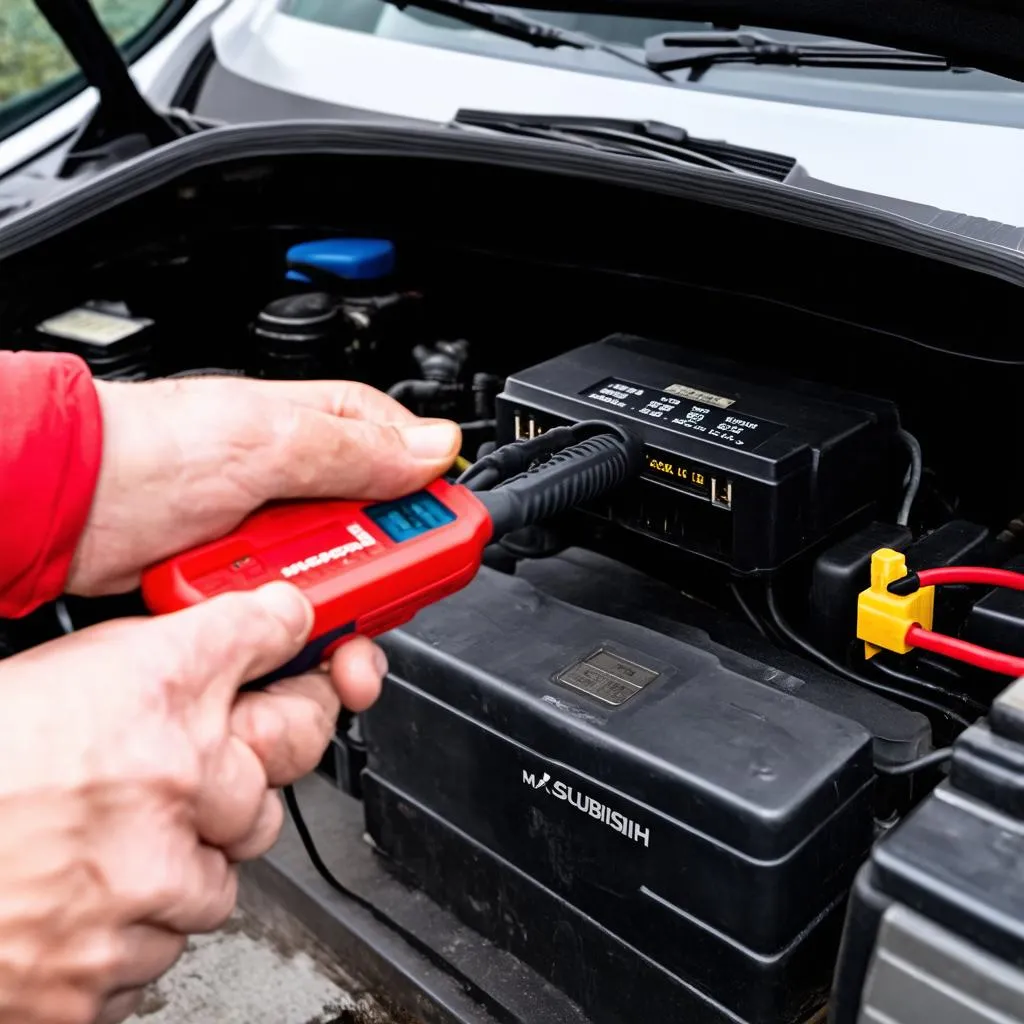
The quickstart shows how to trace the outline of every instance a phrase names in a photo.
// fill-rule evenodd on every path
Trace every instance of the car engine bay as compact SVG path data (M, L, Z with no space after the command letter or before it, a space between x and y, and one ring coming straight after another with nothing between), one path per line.
M135 381L219 373L273 379L358 379L385 390L416 413L459 421L465 444L453 478L495 447L599 416L629 426L645 443L642 475L607 498L495 543L474 583L383 638L391 669L381 700L365 715L344 714L322 774L364 803L366 834L395 873L547 978L596 1022L655 1020L794 1022L816 1019L833 990L841 936L852 959L850 891L865 903L875 844L927 814L946 777L949 747L988 713L1010 678L928 648L866 653L857 615L880 551L901 553L912 572L967 566L1024 570L1024 478L1011 461L1024 440L1017 404L1024 361L1014 356L1021 292L1009 282L904 250L774 218L536 170L306 155L199 166L0 261L0 324L5 348L77 352L100 379ZM947 636L1024 658L1024 592L970 582L938 588L932 628ZM98 621L140 611L138 594L106 599L66 598L0 630L0 653L13 653Z

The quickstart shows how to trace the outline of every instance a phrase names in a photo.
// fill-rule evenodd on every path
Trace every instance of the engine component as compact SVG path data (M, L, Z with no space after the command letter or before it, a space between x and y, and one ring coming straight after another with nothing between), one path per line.
M1019 592L1024 591L1024 574L1012 570L981 566L930 567L907 573L903 554L883 549L874 554L872 561L872 586L859 597L858 636L866 641L867 657L871 657L882 648L902 654L918 648L988 671L1016 677L1024 676L1024 658L986 648L930 629L933 613L935 587L975 585L995 586Z
M873 554L871 562L871 584L858 599L857 638L864 641L866 659L872 658L884 649L905 655L913 649L908 636L908 630L917 623L930 631L933 621L935 592L933 587L922 587L907 595L892 592L889 585L907 576L906 556L891 549L881 549Z
M431 346L420 344L413 347L412 354L421 375L419 379L412 378L399 381L388 389L388 395L421 415L441 417L449 415L456 407L457 399L465 389L460 379L463 368L469 354L469 343L464 340L453 341L440 341Z
M309 292L275 299L260 312L253 327L254 348L250 361L250 372L256 376L274 379L317 379L339 370L343 335L343 322L336 302L332 296L322 292Z
M779 1022L806 1020L826 996L846 890L873 839L871 734L858 723L799 698L813 684L794 680L753 661L723 662L705 636L703 647L553 599L522 579L485 569L466 590L422 612L411 624L382 638L392 669L381 700L362 718L368 758L362 784L370 836L399 870L482 933L524 959L570 995L595 1022L663 1020Z
M912 539L912 532L905 526L875 522L821 553L814 562L808 611L810 632L815 638L817 648L832 656L841 655L849 648L856 629L858 595L869 586L872 554L878 549L888 548L903 552Z
M986 563L985 553L991 542L991 532L980 524L953 518L904 549L911 569ZM945 595L942 604L936 608L935 628L947 632L957 632L969 605L969 595L950 592Z
M644 626L712 654L726 667L784 692L798 693L803 700L862 724L874 737L874 760L877 768L888 776L931 750L931 731L927 717L875 694L796 655L779 649L758 632L672 586L607 556L575 547L557 555L519 563L516 574L550 597L603 615ZM876 816L886 819L891 813L883 808Z
M155 326L151 319L134 316L124 303L93 301L48 318L36 325L33 339L37 348L46 351L70 352L82 357L96 378L117 380L141 380L152 374Z
M829 1019L836 1024L875 1021L909 1024L923 1020L968 1022L1024 1020L1024 977L1020 953L1024 939L1024 889L1019 885L1024 866L1024 682L1017 681L995 700L989 718L968 728L954 745L950 777L874 849L870 861L860 872L851 901Z
M1024 657L1024 592L999 587L987 592L971 607L962 631L963 639L979 645L1005 651L1010 654ZM1006 563L1004 568L1018 572L1024 572L1024 556L1017 556Z
M287 279L294 282L322 287L344 285L346 293L356 294L369 288L379 293L382 284L394 273L396 262L395 246L386 239L360 238L329 238L295 244L286 252Z
M646 442L644 478L591 510L624 526L745 573L769 573L847 524L854 527L888 498L896 506L902 455L897 411L890 402L793 381L765 385L764 373L755 380L737 367L641 338L621 335L571 351L510 377L498 401L498 441L531 436L552 426L600 415L627 421Z

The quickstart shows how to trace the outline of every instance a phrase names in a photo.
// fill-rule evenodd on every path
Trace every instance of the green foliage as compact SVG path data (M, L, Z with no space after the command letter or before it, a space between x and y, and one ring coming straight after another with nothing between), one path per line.
M56 83L76 68L69 54L30 0L0 0L0 110L6 104L27 98L31 93ZM120 44L126 42L147 26L164 5L165 0L91 0L106 28Z

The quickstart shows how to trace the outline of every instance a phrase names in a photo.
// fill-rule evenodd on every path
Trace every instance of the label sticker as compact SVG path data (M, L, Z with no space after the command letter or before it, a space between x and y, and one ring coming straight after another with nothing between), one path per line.
M520 768L522 784L537 793L543 793L559 801L563 801L577 809L580 813L603 824L633 842L649 849L651 838L651 829L600 799L591 795L575 785L554 777L549 771L533 770Z
M644 448L644 466L641 475L646 478L658 481L673 488L709 498L711 494L711 475L707 468L674 455L651 448Z
M681 384L672 384L664 389L667 394L689 399L696 402L721 408L727 408L735 404L736 399L725 397Z
M718 402L700 401L654 388L645 387L615 378L607 378L581 392L582 396L635 418L647 421L677 432L696 435L712 443L736 449L755 450L772 436L784 429L784 425L720 407L721 397L712 395Z
M619 706L657 679L660 673L637 664L602 647L584 660L575 663L560 672L556 677L556 681L575 690L586 693L609 705Z
M150 319L122 317L84 307L80 307L48 319L36 326L40 332L69 340L100 346L110 346L139 332L153 323Z

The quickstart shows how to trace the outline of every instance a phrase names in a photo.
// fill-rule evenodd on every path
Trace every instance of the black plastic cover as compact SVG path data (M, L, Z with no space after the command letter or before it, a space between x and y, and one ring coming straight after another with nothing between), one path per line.
M899 438L898 413L890 402L790 379L750 378L742 367L670 344L627 335L617 335L560 355L509 377L497 402L498 442L505 442L562 424L597 418L620 423L643 438L645 460L641 478L589 509L602 517L743 573L769 573L833 534L844 524L860 525L887 499L895 504L905 457Z
M1024 657L1024 592L1011 590L1007 588L992 588L982 595L970 609L961 634L965 640L1010 654ZM1003 567L1019 572L1024 571L1024 556L1018 556L1005 563Z
M1024 778L1024 681L1017 681L998 698L988 719L966 729L955 745L950 777L875 848L869 862L859 874L845 930L830 1019L835 1024L854 1024L859 1018L861 997L884 913L894 905L902 906L1009 965L1024 966Z
M596 614L551 598L524 581L485 569L467 590L421 613L411 625L384 638L391 670L382 698L363 718L368 760L363 785L370 836L403 872L474 926L558 982L597 1021L680 1019L776 1022L803 1020L827 992L844 895L873 838L871 736L863 726L726 666L715 654L639 625ZM593 966L574 982L563 969L585 946ZM618 967L605 980L595 977L612 964Z
M814 563L809 604L810 633L820 649L830 654L836 654L847 650L856 634L858 595L870 586L871 557L876 550L887 547L902 552L912 540L913 534L907 527L888 523L874 522L820 554Z
M984 526L964 520L951 520L905 549L908 567L915 570L929 568L976 564L988 564L985 553L991 541L990 531ZM933 628L941 632L958 632L968 608L971 597L966 588L943 587L940 599L936 601Z

